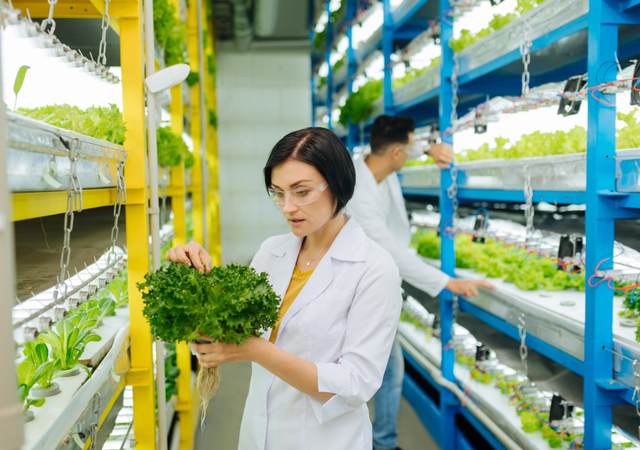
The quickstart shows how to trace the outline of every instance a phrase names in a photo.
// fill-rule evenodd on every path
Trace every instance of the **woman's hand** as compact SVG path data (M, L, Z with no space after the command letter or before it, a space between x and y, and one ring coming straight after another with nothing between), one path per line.
M201 366L208 368L213 368L225 363L244 361L252 361L256 350L261 345L267 341L257 337L250 337L242 345L228 344L218 342L200 343L191 343L190 348L196 355ZM202 340L211 340L207 337L203 336Z
M192 266L201 272L207 272L211 270L212 266L212 258L202 246L194 241L192 241L185 245L180 245L170 249L167 255L167 259L170 261L184 264Z

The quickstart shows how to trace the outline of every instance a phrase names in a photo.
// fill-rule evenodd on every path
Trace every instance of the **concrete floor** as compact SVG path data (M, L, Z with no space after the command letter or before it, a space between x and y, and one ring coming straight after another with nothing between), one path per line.
M197 432L195 450L236 450L238 441L238 435L245 398L247 393L250 376L250 364L230 364L222 367L222 380L220 388L209 407L204 427ZM403 399L401 403L398 422L399 441L398 445L404 450L429 450L438 448L407 402Z

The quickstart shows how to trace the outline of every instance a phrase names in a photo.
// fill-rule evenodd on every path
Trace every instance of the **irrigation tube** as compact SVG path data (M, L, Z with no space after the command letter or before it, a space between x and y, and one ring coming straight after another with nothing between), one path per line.
M150 224L151 230L152 270L157 270L160 265L159 209L158 194L157 138L156 133L157 123L157 110L155 94L147 91L146 96L147 103L148 155L150 194ZM155 352L157 406L158 416L158 450L167 450L167 429L164 360L164 343L157 340L154 343ZM153 9L153 0L144 0L144 29L145 43L146 77L150 76L155 70L155 59Z
M495 424L493 420L489 417L462 391L458 385L444 378L441 374L440 369L418 352L409 347L408 350L411 354L430 374L434 381L454 394L459 400L474 416L478 418L487 429L504 445L506 449L513 450L522 450L521 446L511 439L511 437ZM404 338L403 341L407 342Z

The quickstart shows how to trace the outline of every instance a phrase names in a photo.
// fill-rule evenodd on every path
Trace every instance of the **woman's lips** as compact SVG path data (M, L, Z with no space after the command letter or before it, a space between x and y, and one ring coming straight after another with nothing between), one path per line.
M288 219L288 221L291 225L296 226L298 226L302 224L305 220L306 219Z

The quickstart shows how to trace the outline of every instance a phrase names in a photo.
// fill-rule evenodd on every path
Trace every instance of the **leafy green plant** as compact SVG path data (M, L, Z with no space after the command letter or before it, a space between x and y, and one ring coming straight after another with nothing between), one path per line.
M346 127L349 123L354 124L358 124L369 119L373 111L373 103L382 96L382 90L383 84L382 80L372 80L363 85L355 92L350 95L340 111L339 122Z
M161 127L157 129L157 141L158 165L162 167L171 167L178 166L181 162L184 155L188 152L188 148L182 137L173 132L170 127Z
M121 274L115 278L105 287L105 291L111 294L115 300L117 308L121 307L127 304L128 300L128 278L126 272Z
M26 342L23 348L23 353L27 360L32 364L39 376L36 383L39 386L44 389L50 388L53 384L53 378L59 367L59 363L56 361L49 358L49 350L45 342L35 341Z
M70 320L62 320L53 325L52 329L40 337L42 341L49 345L52 358L58 362L59 370L70 370L77 366L80 359L88 343L100 341L100 336L94 333L93 329L97 323L96 321L91 322L86 322L83 327L78 326Z
M77 132L94 138L101 139L120 145L124 144L126 129L122 114L116 105L112 104L106 107L94 106L83 110L79 107L66 104L51 105L34 108L19 108L18 113L50 124L55 126Z
M182 264L171 263L146 276L138 286L141 291L144 303L143 313L150 323L152 334L165 342L194 341L204 335L215 341L227 343L242 344L249 336L258 336L265 330L274 326L278 315L279 299L271 287L266 273L257 274L250 266L230 265L223 267L216 267L206 274ZM218 369L201 369L198 374L198 383L204 415L209 401L214 394L219 384Z
M186 41L187 35L185 25L177 19L177 13L174 4L167 0L153 0L154 12L154 33L156 41L164 51L164 59L167 66L187 62L186 54L187 48Z
M211 76L215 76L216 74L216 61L215 54L211 53L210 52L207 56L207 66L208 72Z
M32 407L41 407L45 402L45 398L34 399L29 397L29 394L33 386L39 382L46 370L45 366L36 367L30 359L25 359L16 367L18 382L18 392L20 400L23 405L23 411L27 411Z
M216 128L217 128L218 122L217 114L216 114L215 110L209 108L208 113L208 122L211 127Z
M178 393L177 381L180 371L177 365L177 358L176 343L165 343L165 398L169 399Z
M187 77L186 82L189 87L192 87L199 83L199 73L197 72L191 71Z
M536 416L536 414L530 411L523 411L520 415L521 426L522 430L528 433L532 433L541 429L543 425L542 421Z
M573 289L584 291L585 278L583 274L573 274L558 269L556 262L552 259L532 254L521 248L509 245L490 239L484 244L472 242L471 236L460 234L455 237L456 259L456 267L474 270L491 278L501 278L523 290L537 290L541 289L555 291ZM435 231L418 230L412 239L412 244L420 255L432 259L440 259L440 240Z
M18 70L14 81L13 90L15 97L13 110L15 111L17 107L18 95L22 88L27 72L31 68L26 65L22 65Z

